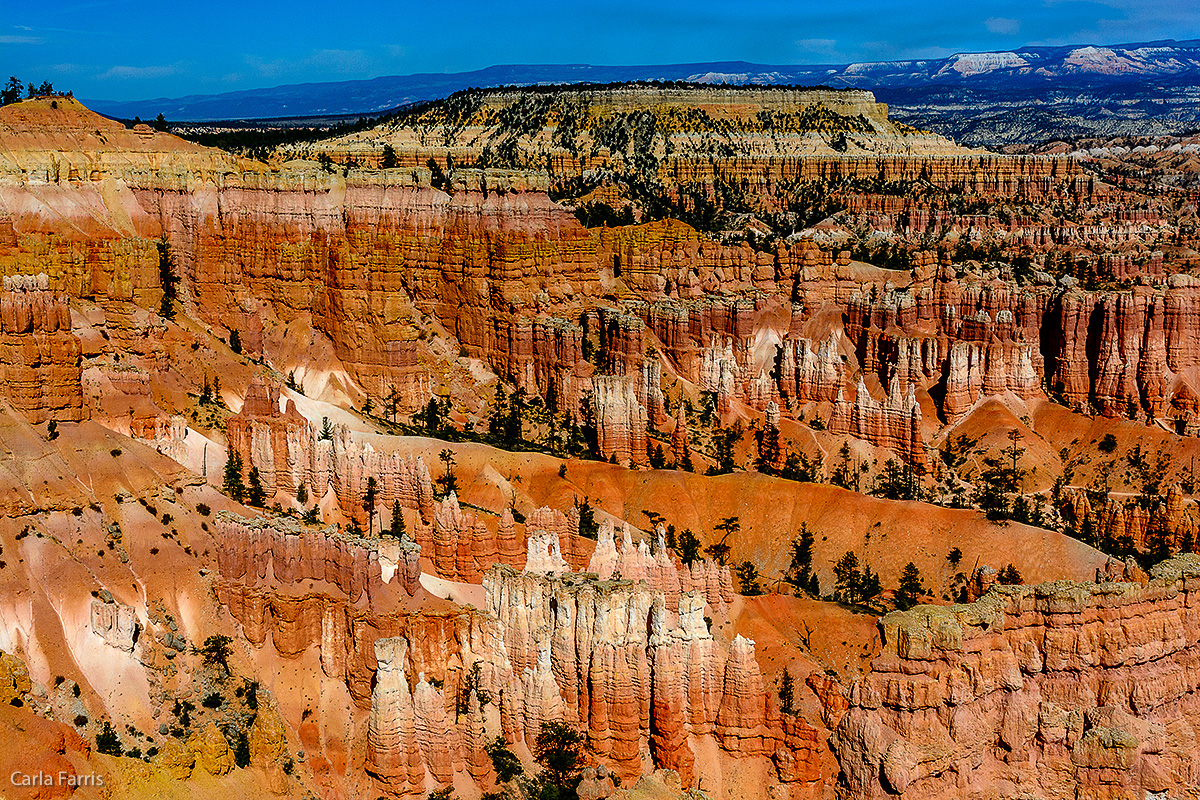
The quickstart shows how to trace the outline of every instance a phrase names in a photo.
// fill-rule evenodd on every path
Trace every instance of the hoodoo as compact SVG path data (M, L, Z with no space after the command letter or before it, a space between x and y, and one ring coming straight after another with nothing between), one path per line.
M1200 416L1195 142L1175 137L977 150L912 126L913 109L890 110L868 90L729 85L724 71L710 83L658 82L465 90L335 129L318 119L209 125L120 123L48 90L0 94L0 737L0 768L102 778L102 784L19 788L15 797L270 796L323 798L713 798L1183 797L1196 790L1197 474Z

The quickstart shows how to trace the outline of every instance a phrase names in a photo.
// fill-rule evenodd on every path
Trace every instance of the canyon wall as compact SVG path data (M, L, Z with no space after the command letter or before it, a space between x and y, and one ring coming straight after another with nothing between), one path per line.
M344 425L331 425L328 431L311 424L297 411L289 399L280 409L280 388L257 380L249 386L241 412L228 418L227 431L230 450L241 456L245 471L256 466L268 498L279 492L293 495L302 483L311 497L320 498L330 489L334 492L344 513L362 517L363 524L368 521L361 508L369 477L377 479L379 504L389 509L396 500L403 507L417 511L424 520L432 520L435 507L432 482L428 469L420 456L402 456L399 452L383 453L376 451L369 443L355 442Z
M393 795L427 792L426 770L437 787L449 785L460 771L483 785L490 765L478 756L482 741L498 732L511 742L534 741L542 724L555 719L584 729L592 756L625 779L637 778L650 764L678 769L686 787L697 779L695 746L715 746L731 757L773 759L772 782L819 788L822 781L819 732L798 718L781 714L755 660L753 642L737 636L727 652L712 638L704 618L708 603L723 604L733 600L728 571L706 562L678 575L675 565L651 558L645 546L634 548L626 531L623 551L617 553L609 525L603 543L612 553L608 580L565 571L564 560L541 573L494 564L483 573L483 611L465 608L406 610L402 598L420 593L416 546L397 543L389 557L386 542L353 539L329 530L302 528L286 519L248 521L223 512L217 518L218 597L255 647L271 643L284 658L296 657L315 644L325 676L345 682L358 708L366 714L366 771ZM121 629L101 608L92 614L102 631ZM615 577L617 568L638 580Z
M1064 581L1040 586L997 586L974 604L945 607L920 606L907 612L893 612L880 621L884 652L873 661L871 672L851 689L849 710L829 739L842 769L845 791L854 798L912 797L957 798L1005 782L1025 785L1038 795L1114 800L1175 791L1195 784L1200 774L1200 751L1197 747L1200 645L1200 558L1189 553L1157 565L1148 583L1077 584Z
M499 620L514 678L508 692L523 699L507 711L502 704L502 724L509 739L533 741L544 720L561 719L585 729L591 749L625 779L640 776L647 754L655 765L679 770L684 786L693 786L695 758L692 742L710 737L720 749L736 757L766 757L791 765L773 780L806 783L820 782L820 756L816 731L797 719L784 720L754 661L754 643L738 636L724 654L704 623L705 598L694 592L679 594L677 611L671 611L663 594L627 580L596 581L579 575L543 576L496 567L484 577L485 609Z
M218 512L216 519L216 553L219 573L223 578L251 587L261 586L284 587L308 581L318 581L336 586L352 604L365 595L372 604L375 595L385 585L383 560L388 560L397 585L410 596L418 592L420 548L411 541L367 539L345 534L334 528L318 528L301 525L289 517L263 518L248 520L228 512Z
M1082 292L1067 279L1055 288L1045 275L1022 287L989 274L963 277L933 253L919 253L911 275L861 265L810 240L720 245L678 220L587 230L531 177L512 171L464 170L449 194L431 187L425 162L411 169L326 173L312 163L292 162L275 170L148 130L131 131L65 100L57 110L38 100L0 113L0 134L11 146L0 165L0 272L46 271L48 292L93 299L103 308L118 345L165 367L154 313L160 298L160 242L180 279L180 301L187 312L220 329L238 332L250 354L260 353L265 322L310 324L326 337L355 382L379 406L390 395L404 412L418 409L437 393L442 363L421 337L420 315L431 313L469 355L480 357L502 377L576 418L585 395L594 397L605 457L645 464L644 426L666 423L660 385L670 370L716 396L723 415L742 403L751 409L835 401L859 368L877 374L889 392L936 388L944 421L959 420L980 398L1008 392L1025 399L1050 395L1077 409L1174 419L1181 430L1195 430L1199 391L1187 371L1200 364L1195 338L1197 287L1183 274L1163 279L1151 253L1144 284L1118 292ZM1090 182L1071 159L924 152L696 159L662 158L671 186L719 181L771 188L799 180L921 181L982 196L1037 199L1088 195ZM82 415L74 391L72 339L47 321L20 348L5 333L10 392L33 420ZM864 212L903 216L913 231L935 224L911 199L877 195L864 188L850 193ZM879 420L843 426L916 462L920 450ZM841 361L836 328L807 336L802 329L823 312L839 313L858 365ZM1161 225L1155 214L1098 208L1097 225ZM763 325L777 303L791 303L793 320L785 334ZM299 475L286 476L282 441L272 446L274 484L296 486ZM1111 246L1102 269L1126 275L1131 267ZM619 296L621 309L595 308L586 298ZM963 213L954 224L990 225L985 216ZM1012 228L1038 221L1013 218Z
M44 274L27 276L4 276L0 303L0 390L7 401L31 422L40 423L50 420L77 421L85 417L81 382L82 372L80 339L72 333L68 300L65 295L50 291L48 276Z

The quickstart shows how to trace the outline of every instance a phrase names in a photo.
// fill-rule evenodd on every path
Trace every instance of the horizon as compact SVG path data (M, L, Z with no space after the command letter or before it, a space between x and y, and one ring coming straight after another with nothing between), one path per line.
M377 0L356 0L313 23L321 7L300 1L287 19L279 18L272 4L250 3L236 7L241 30L267 31L261 38L230 37L227 17L186 1L167 22L147 4L129 0L72 4L51 9L29 0L18 0L6 25L0 25L0 49L8 74L36 84L47 81L82 98L111 101L143 100L248 91L303 84L369 80L391 76L455 74L511 65L645 66L742 62L761 65L795 66L937 59L964 53L1004 52L1027 47L1098 46L1200 38L1200 8L1174 0L1138 4L1132 0L1068 0L1039 3L987 2L969 7L948 2L857 0L834 9L811 3L797 6L777 0L758 0L732 9L717 3L685 4L677 0L649 6L618 2L581 8L552 7L547 3L529 3L516 10L472 0L458 9L452 24L443 10L416 4L389 6Z

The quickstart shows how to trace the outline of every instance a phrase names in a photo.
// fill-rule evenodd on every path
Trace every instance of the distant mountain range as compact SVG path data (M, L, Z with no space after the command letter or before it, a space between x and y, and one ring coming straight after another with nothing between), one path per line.
M957 54L941 59L812 65L770 65L736 62L635 66L553 65L503 65L470 72L380 77L368 80L299 84L215 94L133 101L84 100L92 108L111 117L151 119L161 112L170 122L368 115L472 87L651 80L741 84L784 84L866 88L894 106L899 118L978 144L999 144L1014 136L1027 140L1030 132L1102 133L1124 126L1149 133L1194 126L1200 121L1200 40L1168 41L1102 46L1026 47L1010 51ZM1021 119L1004 119L1017 108Z

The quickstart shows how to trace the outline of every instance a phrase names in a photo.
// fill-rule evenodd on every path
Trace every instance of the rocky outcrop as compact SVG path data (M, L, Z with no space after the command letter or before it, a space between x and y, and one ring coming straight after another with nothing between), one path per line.
M1035 361L1040 364L1040 357L1032 343L1005 343L994 339L986 347L970 342L957 342L951 347L948 361L943 410L947 422L952 423L961 418L980 397L998 395L1010 392L1023 399L1030 399L1042 395L1040 372L1034 368Z
M375 675L375 687L372 693L367 736L367 752L365 768L367 772L396 789L399 793L423 793L425 789L425 772L420 744L417 737L417 722L414 704L405 673L408 642L403 637L378 638L373 645L377 667Z
M613 524L606 519L600 526L596 548L587 567L588 572L598 575L601 580L620 579L646 582L652 591L662 593L670 611L677 611L682 594L695 592L713 607L733 601L733 590L730 569L708 559L698 559L689 566L681 563L676 555L665 546L663 526L657 526L653 554L645 539L634 545L629 524L624 523L619 550L616 542Z
M309 495L319 498L332 488L344 513L362 515L364 527L368 521L362 510L362 500L369 478L377 478L379 505L389 507L398 500L402 507L418 511L423 519L431 522L434 511L433 487L428 469L420 456L378 452L370 444L355 441L344 426L330 426L328 432L313 426L297 411L289 399L281 412L279 387L257 382L250 384L242 410L226 420L230 448L241 456L245 471L257 466L267 496L281 491L293 495L300 484L304 484Z
M453 491L435 507L432 526L416 525L415 539L425 553L429 554L438 575L467 582L478 582L481 571L497 561L498 555L498 545L496 537L475 514L463 511Z
M786 780L818 781L820 756L815 736L788 736L770 695L764 689L753 654L753 643L739 637L727 657L720 653L704 622L704 597L690 591L679 596L676 613L669 608L664 594L625 579L604 581L569 574L558 577L515 572L498 566L484 576L486 610L498 617L515 682L502 699L502 720L513 738L531 740L545 719L562 719L585 729L594 752L608 761L622 778L642 774L642 751L648 743L656 764L679 770L691 786L694 755L689 740L712 735L717 746L738 757L773 755L781 749L790 753L783 761L804 767L790 771Z
M915 397L915 387L909 385L906 396L900 393L898 381L893 383L888 397L882 402L874 400L860 378L854 402L846 400L840 390L828 424L828 431L837 434L848 434L868 441L876 446L889 449L916 469L923 469L927 462L921 427L922 415L920 406Z
M520 535L510 509L505 509L494 529L478 514L463 509L455 493L451 493L436 504L432 525L416 523L413 537L433 564L434 570L439 576L468 583L480 583L482 574L493 564L501 563L531 571L546 572L581 571L588 562L595 544L578 535L578 510L572 507L567 513L546 507L540 507L530 512L523 525L525 535Z
M840 352L842 333L838 328L813 349L813 342L806 338L789 338L782 343L778 362L779 366L778 388L780 396L794 404L800 404L810 401L835 401L845 383L846 373Z
M677 469L690 469L694 466L691 458L690 439L685 408L685 404L681 401L678 405L675 423L671 437L671 451L674 458L674 464Z
M385 585L380 560L381 540L361 538L342 533L333 527L323 529L304 526L287 517L246 519L228 512L219 512L216 518L216 550L218 569L223 578L249 586L287 586L309 581L319 581L334 585L353 603L365 594L370 597ZM419 563L420 549L416 544L400 542L389 545L393 580L401 590L411 596L419 590Z
M92 598L90 610L90 621L92 633L102 638L107 645L128 652L133 652L140 628L136 611L133 607L114 602L107 602L103 599Z
M599 453L606 459L620 464L646 466L648 462L646 446L648 415L645 407L639 402L637 388L633 379L607 375L599 375L592 378L594 410Z
M45 273L34 276L4 276L0 303L0 388L4 398L29 421L36 424L53 419L77 421L84 418L82 383L81 342L72 332L67 296L50 291L48 277Z
M1146 793L1172 793L1192 784L1200 763L1196 746L1198 681L1194 668L1200 653L1196 590L1200 582L1200 558L1186 554L1156 566L1148 584L1124 583L1078 584L1062 582L1037 586L998 586L971 605L918 608L885 616L880 622L884 651L872 664L872 671L850 691L850 708L829 740L841 766L845 792L856 798L910 797L957 798L1005 780L1027 783L1037 795L1089 798L1140 798Z
M563 557L560 549L558 536L543 530L536 530L527 537L527 555L525 567L526 572L551 575L560 575L570 570L569 566Z
M1101 507L1093 508L1086 491L1078 490L1066 495L1069 514L1077 532L1086 540L1110 543L1111 548L1142 553L1170 554L1191 551L1197 543L1197 507L1195 501L1186 500L1180 487L1173 484L1165 496L1151 499L1154 503L1149 509L1135 499L1107 497Z

